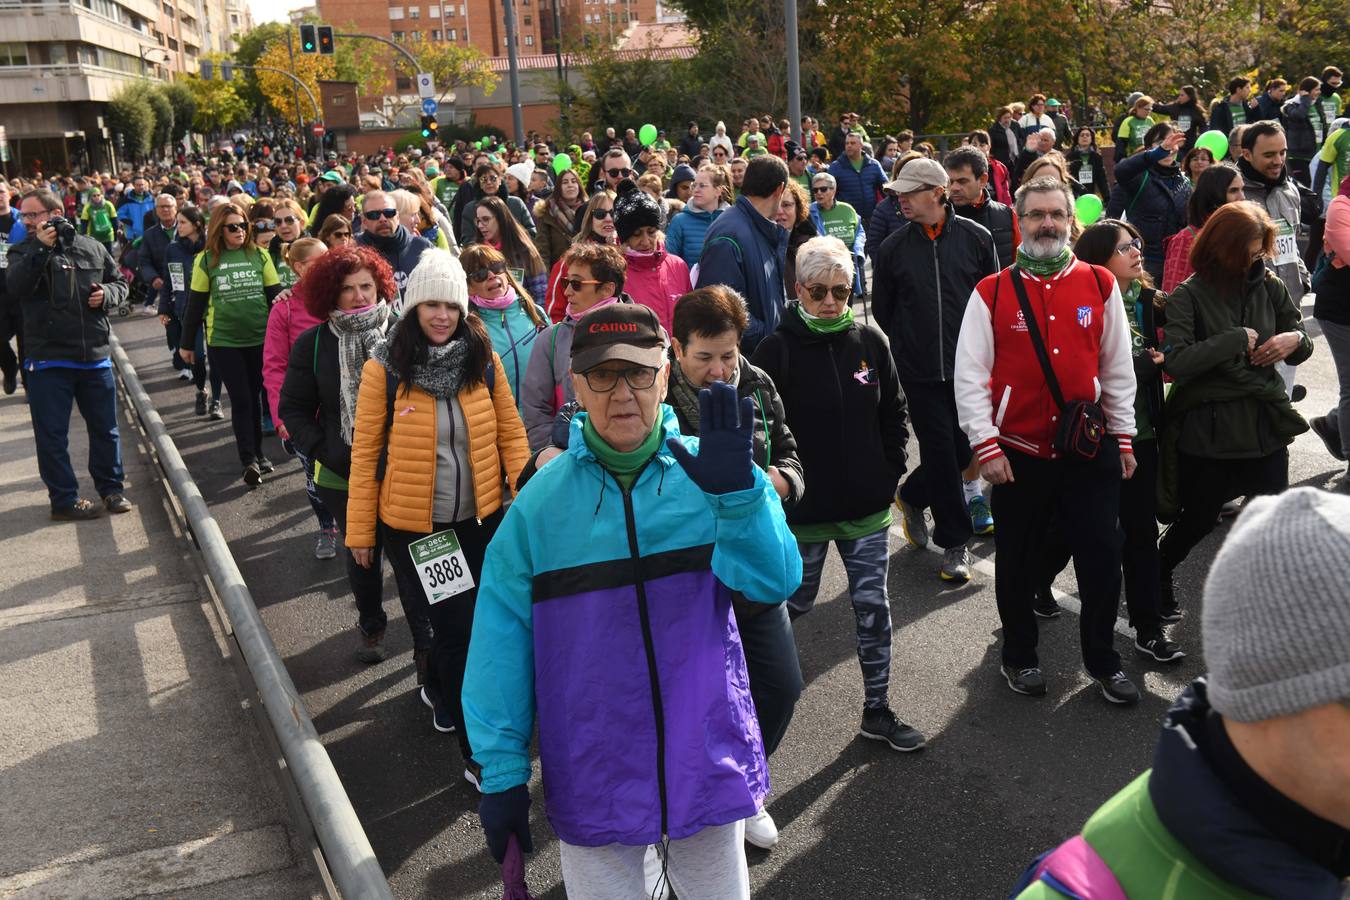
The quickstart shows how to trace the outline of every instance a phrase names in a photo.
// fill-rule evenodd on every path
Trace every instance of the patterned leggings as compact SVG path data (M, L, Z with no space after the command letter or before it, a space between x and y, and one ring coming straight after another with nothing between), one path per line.
M857 629L857 653L864 683L865 708L880 708L888 705L888 690L891 655L891 617L887 598L886 583L889 554L889 528L856 539L834 541L846 570ZM810 610L814 604L829 546L828 542L798 544L803 564L802 586L788 599L789 612L794 619Z

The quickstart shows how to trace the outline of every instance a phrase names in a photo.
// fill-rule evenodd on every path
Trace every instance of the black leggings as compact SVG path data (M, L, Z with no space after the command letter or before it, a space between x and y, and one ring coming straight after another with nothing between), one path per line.
M263 347L213 347L208 348L212 368L218 371L230 399L232 427L240 460L246 468L262 455L262 433L260 395L263 389L262 371Z

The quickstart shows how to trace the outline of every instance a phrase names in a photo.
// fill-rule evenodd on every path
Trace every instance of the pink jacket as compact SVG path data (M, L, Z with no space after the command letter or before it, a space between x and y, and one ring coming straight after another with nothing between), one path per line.
M657 314L668 335L673 334L673 312L676 301L692 289L688 267L682 258L666 252L663 247L650 257L639 257L625 254L628 267L623 290L630 295L634 301L650 308Z
M1335 254L1331 264L1338 269L1350 266L1350 196L1339 194L1332 199L1327 211L1324 241L1324 249Z
M291 349L300 334L324 321L313 316L306 308L298 292L293 288L289 297L274 304L269 314L263 351L263 379L274 424L280 429L283 424L277 413L279 406L279 395L285 376Z

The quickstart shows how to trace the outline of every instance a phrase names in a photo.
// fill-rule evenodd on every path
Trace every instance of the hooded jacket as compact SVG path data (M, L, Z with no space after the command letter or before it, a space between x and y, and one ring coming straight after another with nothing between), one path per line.
M1297 246L1297 240L1302 218L1302 206L1298 184L1289 176L1287 167L1282 168L1278 177L1274 181L1264 178L1245 158L1239 160L1238 167L1243 178L1245 199L1264 207L1269 216L1284 233L1277 241L1277 258L1266 263L1284 283L1296 305L1310 287L1311 279ZM1293 252L1283 254L1286 262L1278 262L1281 246L1293 248Z
M1001 270L993 236L980 224L958 215L950 201L944 201L946 219L936 238L930 237L925 226L909 221L883 242L874 259L873 310L877 323L889 339L900 381L944 382L952 379L958 335L970 296L981 279Z
M1164 167L1157 164L1168 155L1161 146L1135 154L1121 161L1115 166L1116 187L1112 190L1105 214L1107 218L1119 218L1128 213L1128 219L1139 231L1144 242L1143 255L1145 260L1160 273L1165 253L1164 241L1187 226L1187 206L1192 188L1178 166Z
M721 495L706 495L693 483L663 441L629 490L624 490L600 464L583 437L584 412L572 421L568 450L538 470L508 510L484 559L462 694L468 737L482 770L482 792L497 793L525 783L531 778L530 741L537 723L548 819L559 839L576 846L647 845L668 836L675 840L756 814L768 788L768 772L730 599L732 590L771 604L784 601L801 581L801 560L775 492L756 467L753 488ZM659 428L697 453L698 439L681 435L673 412L662 405Z
M885 336L873 325L856 323L836 334L817 334L808 328L792 304L778 329L760 344L751 362L771 378L782 399L786 423L794 436L807 490L787 514L791 525L841 522L862 518L886 509L906 468L907 416L905 400Z
M1308 95L1300 93L1288 98L1281 107L1281 121L1287 136L1288 158L1292 160L1310 161L1320 149L1319 134L1323 140L1328 132L1328 122L1324 119L1320 102Z
M132 191L128 191L117 211L117 219L124 224L124 232L129 242L139 238L144 234L146 216L154 211L155 201L153 193L149 192L139 195Z
M20 243L9 247L4 275L8 301L19 305L22 314L25 357L34 361L96 362L110 357L108 310L119 306L126 301L129 289L112 258L103 245L89 237L77 234L69 248L59 244L49 249L30 231ZM103 287L105 300L100 308L91 308L87 301L95 287Z
M874 209L881 198L884 186L887 182L887 177L880 164L871 156L864 152L861 159L861 169L855 169L845 154L841 154L829 167L828 172L837 180L836 198L852 206L864 222L870 220Z
M478 306L470 300L470 308L482 321L489 336L494 350L500 358L517 407L521 407L521 383L525 376L536 338L545 328L536 325L524 307L528 300L518 296L517 301L504 309L494 309Z
M699 267L697 287L720 284L728 287L740 294L746 301L750 324L742 338L742 352L749 353L779 324L786 299L784 278L788 231L762 215L746 196L741 196L731 208L717 218L708 228Z
M357 238L358 244L369 247L377 251L391 267L399 292L399 299L394 311L401 312L403 290L411 273L416 267L424 250L433 248L432 244L424 238L411 234L404 226L399 225L390 237L379 236L369 231L363 231Z
M624 257L627 263L627 271L624 283L625 290L632 300L655 311L668 335L673 333L673 312L677 300L692 290L688 267L683 259L668 252L667 248L659 246L652 254L644 256L635 255L629 250L624 249Z
M728 207L723 207L710 211L705 211L686 204L685 208L670 219L666 233L666 250L682 259L690 269L699 264L701 257L707 230Z
M1338 860L1329 845L1346 846L1346 833L1280 796L1242 760L1223 731L1221 719L1210 707L1204 678L1189 685L1167 713L1151 768L1101 806L1083 827L1080 838L1102 866L1077 868L1066 873L1080 877L1070 886L1052 862L1044 875L1042 859L1033 864L1018 885L1017 900L1050 900L1067 896L1087 898L1120 897L1192 900L1340 900L1346 856L1344 848ZM1272 808L1286 813L1278 823L1268 820ZM1252 810L1265 808L1266 817Z

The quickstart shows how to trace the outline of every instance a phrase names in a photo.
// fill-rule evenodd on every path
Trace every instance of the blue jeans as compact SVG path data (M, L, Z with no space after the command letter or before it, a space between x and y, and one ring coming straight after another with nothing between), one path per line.
M114 377L111 368L87 369L52 367L28 372L28 400L35 438L39 471L54 510L70 508L79 498L79 485L68 454L68 435L73 404L77 405L86 425L89 439L89 471L100 497L123 493L124 472L121 460Z

